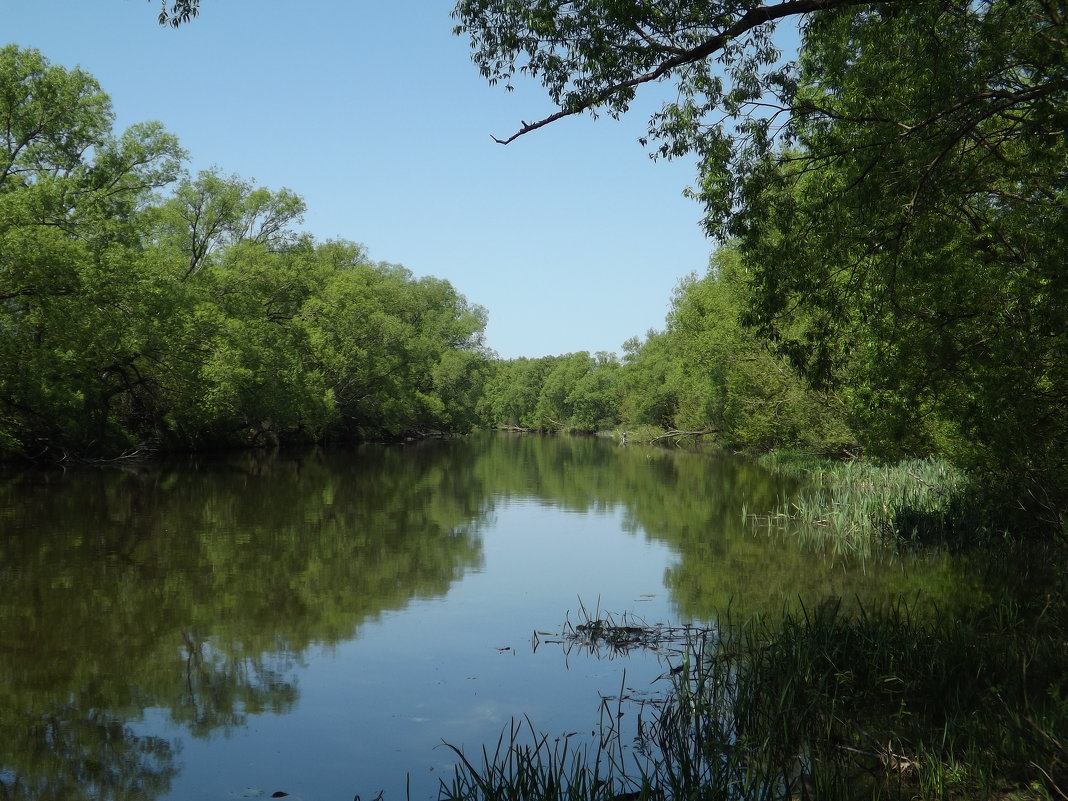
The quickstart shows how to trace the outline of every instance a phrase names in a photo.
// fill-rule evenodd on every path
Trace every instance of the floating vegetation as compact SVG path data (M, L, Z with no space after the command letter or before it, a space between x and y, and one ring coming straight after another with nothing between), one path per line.
M543 642L564 645L565 657L575 650L581 651L598 658L622 656L636 650L661 652L665 656L670 654L681 655L686 649L687 644L706 630L692 626L668 626L662 623L650 624L643 619L625 612L618 617L600 610L599 602L593 611L588 610L579 599L579 622L574 623L567 617L560 633L535 631L532 640L535 650Z

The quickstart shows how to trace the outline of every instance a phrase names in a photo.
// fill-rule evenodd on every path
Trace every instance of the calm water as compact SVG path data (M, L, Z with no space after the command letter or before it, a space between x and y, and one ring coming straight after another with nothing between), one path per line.
M769 509L792 488L741 459L562 437L482 436L463 441L189 459L120 469L0 473L0 797L20 799L263 799L280 790L314 801L385 798L431 799L451 773L454 757L443 740L476 753L524 714L546 734L584 738L596 727L602 696L640 699L660 686L666 657L644 652L617 659L566 649L550 635L578 619L579 604L652 622L712 624L729 603L734 615L778 610L790 602L920 595L947 604L981 590L962 565L936 556L906 558L885 553L854 560L746 526L741 509Z

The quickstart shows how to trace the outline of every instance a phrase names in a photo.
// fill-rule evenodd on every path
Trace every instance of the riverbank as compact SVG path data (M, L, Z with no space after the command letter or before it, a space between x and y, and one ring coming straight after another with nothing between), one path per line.
M783 498L772 508L746 508L746 515L753 523L825 541L845 550L865 550L873 540L966 547L1023 539L1049 539L1068 546L1068 517L1054 504L1034 504L1025 510L1004 492L1008 483L972 475L937 457L913 458L890 463L879 462L850 454L837 457L811 450L776 449L752 454L758 464L769 471L798 479L804 485L798 494ZM623 445L640 443L695 447L710 444L718 447L715 430L683 431L647 426L603 433Z
M687 632L686 658L664 674L669 686L631 744L611 717L603 718L598 747L569 750L567 742L513 725L481 759L463 759L451 782L443 782L441 798L450 801L486 801L595 798L610 801L664 801L683 798L740 799L1068 799L1068 690L1068 554L1063 537L1032 537L1033 530L1015 531L1013 517L967 475L936 459L910 460L891 465L782 451L754 457L764 469L797 477L802 486L770 508L749 507L742 513L755 531L773 530L777 536L805 539L860 555L889 542L906 549L951 550L967 558L985 591L975 605L950 610L921 597L864 605L833 597L809 606L736 619L724 608L713 629Z
M715 630L686 632L687 658L670 674L670 685L632 745L624 740L614 718L602 716L599 747L568 751L567 738L533 737L513 723L493 752L484 752L480 761L463 758L451 782L442 781L442 801L496 801L593 798L662 801L670 799L977 799L1063 799L1068 785L1068 703L1063 684L1068 671L1068 609L1062 587L1051 586L1023 602L1005 596L960 618L933 615L900 603L847 615L834 600L796 613L734 621L726 613Z

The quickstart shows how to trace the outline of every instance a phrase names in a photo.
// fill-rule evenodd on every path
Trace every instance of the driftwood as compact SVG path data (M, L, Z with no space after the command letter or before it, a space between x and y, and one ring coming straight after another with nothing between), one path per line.
M637 441L651 444L666 439L673 439L676 445L683 439L689 437L697 437L713 435L721 432L721 429L715 428L696 431L685 431L673 429L648 439L642 439ZM630 432L625 431L621 434L620 441L620 445L627 445Z

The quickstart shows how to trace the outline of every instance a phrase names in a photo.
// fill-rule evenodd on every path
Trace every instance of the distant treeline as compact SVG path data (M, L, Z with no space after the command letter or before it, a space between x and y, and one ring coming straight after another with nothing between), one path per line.
M481 419L498 426L540 430L588 431L645 428L650 437L659 429L707 434L730 446L759 450L788 447L808 447L835 452L857 444L839 397L809 388L785 358L776 355L742 323L747 292L744 270L734 249L724 247L713 256L711 268L704 277L690 276L677 287L664 331L649 331L643 341L635 337L625 342L622 361L615 354L583 352L538 358L494 362L478 407Z
M963 358L938 375L938 392L902 393L919 376L896 369L924 370L928 353L892 361L879 355L893 343L837 340L843 355L833 377L818 382L802 374L780 344L748 324L754 280L741 249L729 244L714 253L707 274L685 278L676 289L664 329L625 342L623 355L582 353L493 363L478 407L480 419L498 426L540 430L617 430L633 440L659 438L662 431L707 436L731 448L748 450L801 449L829 455L862 455L888 463L911 457L937 457L964 469L972 479L973 492L967 504L984 506L987 525L1065 534L1066 480L1063 422L1056 412L1062 401L1055 373L1064 367L1055 360L1046 363L1045 395L1015 381L1008 369L1000 382L989 372ZM792 338L813 338L816 321L797 314L789 331ZM983 410L1003 423L1001 429L979 414Z
M691 276L679 284L663 331L649 331L643 341L635 337L625 342L622 360L614 354L581 352L558 356L493 362L478 407L480 419L497 426L539 430L593 431L619 429L650 437L664 430L707 435L731 447L760 450L805 447L833 453L857 446L857 437L848 423L841 396L809 387L785 358L774 354L743 322L747 293L745 270L735 250L726 246L713 255L711 267L703 277Z

